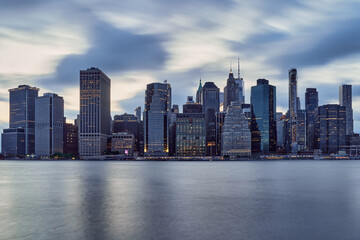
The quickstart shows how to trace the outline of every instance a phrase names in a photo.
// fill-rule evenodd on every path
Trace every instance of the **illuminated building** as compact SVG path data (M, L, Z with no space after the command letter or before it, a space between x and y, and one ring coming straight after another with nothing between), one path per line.
M126 155L133 156L135 148L135 137L133 134L126 132L116 132L118 133L113 133L111 136L111 152L117 152L122 155Z
M225 120L223 125L222 136L222 156L228 156L231 158L251 156L251 133L249 128L248 123L242 110L241 105L238 101L233 101L227 109L228 109L225 116Z
M169 152L169 126L170 118L169 113L171 110L171 88L170 84L166 83L152 83L147 85L147 88L145 92L145 98L144 121L144 154L147 156L168 156Z
M63 134L64 112L64 102L63 98L53 93L46 93L41 97L37 97L35 101L35 154L48 157L56 153L63 154Z
M133 134L135 138L135 151L139 153L141 152L140 149L140 122L138 121L138 117L132 114L130 114L124 113L126 114L119 115L115 115L114 117L113 128L113 132L116 133L121 132L125 132Z
M324 153L328 154L335 153L344 148L346 144L346 107L335 104L326 104L328 105L318 106L315 124L315 136L316 142L315 149L320 149Z
M86 158L87 157L103 155L107 148L107 138L110 133L110 125L111 121L110 112L110 87L111 81L109 77L98 68L88 68L90 69L80 71L80 116L79 139L79 151L80 157Z
M346 108L346 135L350 135L353 134L353 118L352 99L352 85L344 85L346 84L339 86L339 102L340 106L345 106Z
M176 116L176 156L205 156L206 151L205 144L206 131L205 126L205 114L201 113L178 113Z
M251 105L252 121L251 125L252 143L252 153L261 153L265 154L271 152L276 152L276 143L277 139L276 132L276 86L269 85L269 81L265 79L257 79L257 86L251 87Z

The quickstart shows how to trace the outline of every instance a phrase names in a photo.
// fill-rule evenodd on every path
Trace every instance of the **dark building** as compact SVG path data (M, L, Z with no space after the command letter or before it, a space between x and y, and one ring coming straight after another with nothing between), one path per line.
M139 123L140 122L142 121L141 116L142 112L141 114L141 106L139 106L135 108L134 113L135 111L135 115L137 118Z
M64 141L63 144L63 151L64 155L70 155L73 157L78 157L79 154L78 149L78 126L75 125L70 123L66 123L64 119L63 137Z
M192 96L189 96L187 100L187 103L183 105L183 113L202 113L202 105L198 103L194 103Z
M298 150L303 151L305 150L306 146L306 110L298 109L297 115L297 119L298 141L297 140L298 146Z
M299 102L297 94L297 69L293 68L289 70L289 113L290 135L290 144L291 152L295 154L298 150L298 130L297 115Z
M2 153L4 156L13 157L23 157L26 155L25 150L25 139L26 137L24 128L10 128L6 129L3 129L2 138Z
M345 106L346 108L346 134L349 135L353 134L353 118L352 99L352 85L344 85L346 84L339 86L339 102L340 106Z
M196 103L200 103L201 99L200 101L201 97L200 97L202 86L201 79L200 79L198 88L196 94Z
M85 157L98 156L102 155L106 152L108 144L108 137L110 133L111 126L110 105L110 91L111 79L103 72L99 69L93 67L86 70L80 70L80 111L79 144L79 153L81 157Z
M214 82L206 82L200 91L200 104L202 105L203 109L203 113L207 113L205 112L209 109L212 109L215 113L218 112L219 112L220 104L219 93L220 93L219 89L215 84Z
M169 116L171 109L171 88L170 84L166 83L153 83L148 85L145 94L144 124L144 154L150 156L165 156L169 155Z
M319 106L317 110L315 125L316 130L315 135L316 142L315 149L320 149L323 153L327 154L338 153L338 151L344 148L346 144L346 107L335 104L326 104L328 105Z
M316 89L317 88L307 88L306 91L305 96L305 100L306 120L306 147L308 151L312 151L314 150L315 140L315 127L314 129L316 112L317 109L319 100L318 99L318 93Z
M206 133L205 114L201 113L178 113L176 116L176 156L204 156L206 153Z
M224 111L226 111L228 106L230 106L231 102L234 101L238 101L239 99L239 87L235 80L236 80L233 75L232 71L230 68L230 72L228 77L226 86L224 88Z
M24 137L21 135L25 134L24 144L17 144L17 148L11 147L7 144L2 143L2 152L5 153L5 152L14 156L21 155L27 155L35 153L35 100L38 95L39 88L31 87L27 85L21 85L17 88L11 89L9 91L10 116L9 123L9 130L4 132L5 136L2 138L6 138L7 134L11 134L13 137L15 133L20 135L15 138L17 139L21 139ZM19 130L14 130L15 129L21 128L25 131ZM25 149L20 149L23 145ZM15 148L17 152L12 152Z
M219 157L222 153L222 137L223 127L225 119L225 112L219 112L217 113L216 114L216 153Z
M276 130L276 87L269 85L269 81L265 79L257 79L257 86L251 87L251 92L252 122L251 126L252 140L252 152L256 154L257 153L263 153L276 152L277 133Z
M35 151L36 155L48 157L55 154L63 154L63 134L64 112L64 102L63 97L57 95L53 93L46 93L42 96L36 98L35 103Z
M114 116L113 129L113 133L125 132L131 134L133 134L135 139L135 144L134 151L140 153L140 122L138 121L138 117L132 114L128 114L127 113L120 115L116 115Z

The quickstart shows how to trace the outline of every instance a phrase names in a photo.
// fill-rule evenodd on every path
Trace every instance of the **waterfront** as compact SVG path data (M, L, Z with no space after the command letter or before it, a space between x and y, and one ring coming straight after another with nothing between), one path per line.
M349 239L360 239L360 161L319 161L309 160L305 161L176 162L160 162L70 161L0 161L0 239L202 239Z

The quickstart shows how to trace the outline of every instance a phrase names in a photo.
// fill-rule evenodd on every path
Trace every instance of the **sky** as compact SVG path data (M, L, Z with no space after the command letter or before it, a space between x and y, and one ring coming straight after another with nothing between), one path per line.
M132 113L137 106L144 106L144 94L147 83L168 81L172 87L172 103L180 106L185 103L187 96L195 96L200 77L203 82L212 81L223 91L230 67L237 73L237 59L240 58L241 74L245 83L245 100L249 103L251 86L256 85L257 78L265 78L277 87L277 111L287 112L288 106L288 70L294 67L298 69L298 94L304 109L304 96L306 87L318 88L320 105L330 103L338 103L339 85L344 84L353 84L353 103L355 131L360 132L360 17L358 13L360 0L301 0L262 0L175 0L61 0L0 0L0 129L8 127L9 114L8 89L16 87L21 84L26 84L40 88L40 95L46 92L53 92L65 97L65 115L71 122L79 112L79 71L91 67L97 67L104 71L111 79L111 106L112 114Z

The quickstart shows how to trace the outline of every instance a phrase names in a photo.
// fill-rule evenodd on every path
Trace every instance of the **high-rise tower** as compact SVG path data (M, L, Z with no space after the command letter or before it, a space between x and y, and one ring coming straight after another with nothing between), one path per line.
M93 67L86 70L80 70L80 116L79 139L79 153L81 157L97 156L102 155L107 148L107 139L110 133L110 124L111 120L110 111L110 89L111 81L109 77L99 69Z
M237 88L238 100L240 104L244 104L245 103L244 84L243 78L241 78L240 73L240 61L238 58L238 76L235 80L236 85L237 83Z
M228 106L230 106L231 102L236 101L238 101L238 96L239 98L238 91L238 86L236 82L232 72L232 69L230 69L229 75L228 77L226 86L224 88L224 111L226 111Z
M315 138L315 127L314 129L315 122L316 110L318 106L318 93L316 89L317 88L307 88L306 90L305 97L305 101L306 121L306 144L307 150L312 151L314 150Z
M36 98L35 103L35 154L42 156L50 156L56 153L63 153L63 135L64 113L64 102L63 98L53 93L45 93L44 96Z
M352 85L344 85L346 84L339 86L339 100L340 106L345 106L346 108L346 135L350 135L353 134L353 118L352 99Z
M297 145L298 139L298 135L297 137L298 132L297 119L297 114L298 108L297 110L298 105L297 94L297 69L293 68L289 70L289 112L290 132L290 144L291 152L293 153L297 153L298 149L298 143Z
M170 84L166 83L152 83L147 85L147 88L145 92L145 98L144 121L144 151L145 155L150 156L167 156L169 153L169 129L171 105L171 88Z

